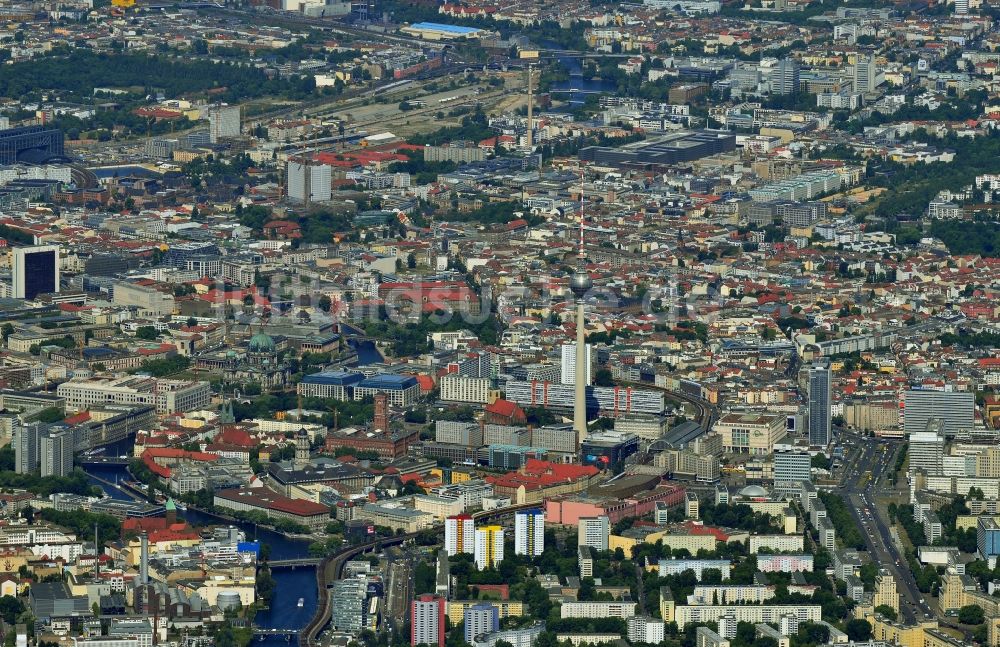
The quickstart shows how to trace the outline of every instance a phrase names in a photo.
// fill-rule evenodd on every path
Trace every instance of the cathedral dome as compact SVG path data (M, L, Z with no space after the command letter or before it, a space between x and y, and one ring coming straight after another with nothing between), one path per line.
M276 348L275 343L271 337L265 333L259 332L250 339L248 347L249 352L256 353L274 353Z

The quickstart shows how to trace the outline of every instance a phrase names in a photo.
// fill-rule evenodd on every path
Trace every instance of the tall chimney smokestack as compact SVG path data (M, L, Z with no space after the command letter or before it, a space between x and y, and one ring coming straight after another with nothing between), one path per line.
M146 585L149 583L148 571L149 561L148 534L144 531L141 536L140 570L140 585Z

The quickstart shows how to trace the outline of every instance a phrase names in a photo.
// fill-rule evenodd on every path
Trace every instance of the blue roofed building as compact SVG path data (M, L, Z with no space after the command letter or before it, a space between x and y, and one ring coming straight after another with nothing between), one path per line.
M417 379L412 376L387 374L380 374L360 381L353 387L353 400L359 400L382 393L387 395L389 404L393 406L406 407L416 403L420 395L420 388Z
M337 370L317 373L303 377L297 387L297 392L301 395L307 397L315 397L330 398L345 401L354 399L354 387L365 379L363 374L354 372Z

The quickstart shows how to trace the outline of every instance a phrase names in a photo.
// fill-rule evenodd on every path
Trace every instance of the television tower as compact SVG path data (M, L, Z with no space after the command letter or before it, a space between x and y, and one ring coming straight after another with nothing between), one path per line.
M533 150L534 146L533 137L533 89L532 85L533 67L530 63L528 66L527 85L527 115L526 138L526 142L529 152Z
M583 227L584 219L584 199L583 174L581 174L580 228L579 233L578 267L570 279L570 288L576 298L576 335L574 383L575 387L573 427L577 438L577 450L579 451L587 434L586 375L587 363L586 358L584 297L594 284L586 270Z

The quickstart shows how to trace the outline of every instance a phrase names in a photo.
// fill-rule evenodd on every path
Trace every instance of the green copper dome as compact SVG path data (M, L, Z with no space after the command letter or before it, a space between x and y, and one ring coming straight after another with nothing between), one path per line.
M267 353L274 352L276 347L275 343L271 337L265 333L259 332L250 339L248 348L249 352L258 353Z

